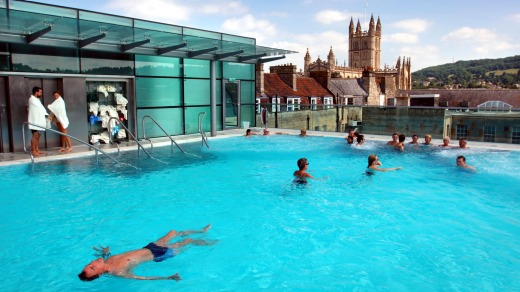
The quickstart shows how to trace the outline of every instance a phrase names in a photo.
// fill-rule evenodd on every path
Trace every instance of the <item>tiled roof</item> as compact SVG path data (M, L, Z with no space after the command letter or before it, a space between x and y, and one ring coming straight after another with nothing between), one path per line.
M467 101L469 107L475 107L487 101L502 101L511 105L515 108L520 108L520 90L500 89L501 90L483 89L455 89L451 90L445 89L440 89L438 90L400 90L397 92L397 96L425 94L440 94L439 101L447 101L449 106L457 107L460 106L462 101Z
M368 95L359 82L361 80L352 78L346 79L339 79L335 78L330 80L330 91L335 95L341 95L364 96Z
M264 91L265 95L271 97L277 95L281 97L294 96L306 97L309 96L331 96L332 94L326 89L321 86L317 81L312 78L304 77L296 77L296 86L297 90L295 91L286 83L280 78L278 74L274 73L264 73ZM257 97L259 94L257 91Z

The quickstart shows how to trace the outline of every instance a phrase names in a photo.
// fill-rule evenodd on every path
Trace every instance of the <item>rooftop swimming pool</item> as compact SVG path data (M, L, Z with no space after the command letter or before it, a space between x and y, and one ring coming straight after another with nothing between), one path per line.
M191 155L186 155L177 150L172 154L169 147L154 148L151 159L134 151L121 153L121 160L134 166L116 165L100 155L100 165L96 166L94 157L41 163L0 167L0 195L1 248L0 285L3 291L179 291L324 290L399 291L470 290L520 291L520 153L475 149L407 148L403 154L381 143L368 141L362 148L347 146L345 140L336 138L274 135L270 136L236 137L210 140L210 150L197 143L182 145ZM139 248L159 238L171 229L182 230L203 228L207 223L213 226L207 234L194 237L219 240L214 246L193 247L168 261L145 263L134 270L135 274L167 276L179 271L182 281L140 281L104 276L92 282L81 282L77 275L87 263L96 258L92 246L109 245L113 254ZM292 184L297 159L302 157L309 159L309 173L324 180L313 180L305 185ZM403 166L402 170L366 176L367 156L376 152L385 167ZM464 154L469 164L477 168L476 173L455 167L455 157Z

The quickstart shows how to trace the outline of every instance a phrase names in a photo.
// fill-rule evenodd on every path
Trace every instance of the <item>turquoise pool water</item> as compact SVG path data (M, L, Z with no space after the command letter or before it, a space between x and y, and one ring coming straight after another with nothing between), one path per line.
M199 143L182 146L199 157L184 155L178 151L172 156L169 147L155 148L153 154L163 163L128 151L120 159L137 167L115 166L110 160L100 157L100 165L96 167L94 158L4 167L0 168L1 273L0 285L3 291L180 291L328 290L433 291L442 290L477 291L520 291L520 153L478 150L409 150L402 154L370 140L362 149L346 146L344 140L335 138L283 136L237 137L210 141L211 149L202 148ZM210 223L214 226L203 238L220 240L215 246L191 248L178 256L160 263L147 263L134 270L139 275L170 275L178 271L183 281L136 281L105 276L87 284L78 280L77 275L86 263L94 259L92 246L109 245L114 254L141 247L165 234L170 229L180 230L200 228ZM317 177L327 177L304 186L291 184L297 158L308 157L310 173ZM404 170L365 176L367 155L377 153L384 167L403 166ZM462 153L478 171L474 173L455 168L455 157Z

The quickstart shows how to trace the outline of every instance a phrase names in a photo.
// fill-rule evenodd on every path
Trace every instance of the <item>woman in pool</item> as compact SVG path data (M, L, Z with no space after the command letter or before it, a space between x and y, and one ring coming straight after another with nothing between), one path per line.
M380 168L381 165L382 167L382 163L378 160L378 156L374 154L372 154L368 156L368 160L367 173L374 173L374 171L380 171L384 172L389 171L398 170L402 169L402 167L388 168Z

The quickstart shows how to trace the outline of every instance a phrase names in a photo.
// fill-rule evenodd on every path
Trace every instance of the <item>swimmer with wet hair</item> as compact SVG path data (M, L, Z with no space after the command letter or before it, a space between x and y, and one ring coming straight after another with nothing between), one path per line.
M474 167L466 164L466 160L465 156L461 155L456 158L456 164L458 167L466 169L475 171L477 169Z
M314 178L313 176L308 173L307 172L308 167L309 163L307 159L305 158L301 158L297 161L297 165L299 169L295 171L293 175L297 178L295 179L299 181L297 182L306 182L306 179L309 178Z
M382 164L379 160L377 155L373 154L372 154L368 156L368 161L367 172L369 173L373 173L373 171L379 171L384 172L398 170L402 169L402 167L386 168L380 168L380 167Z

